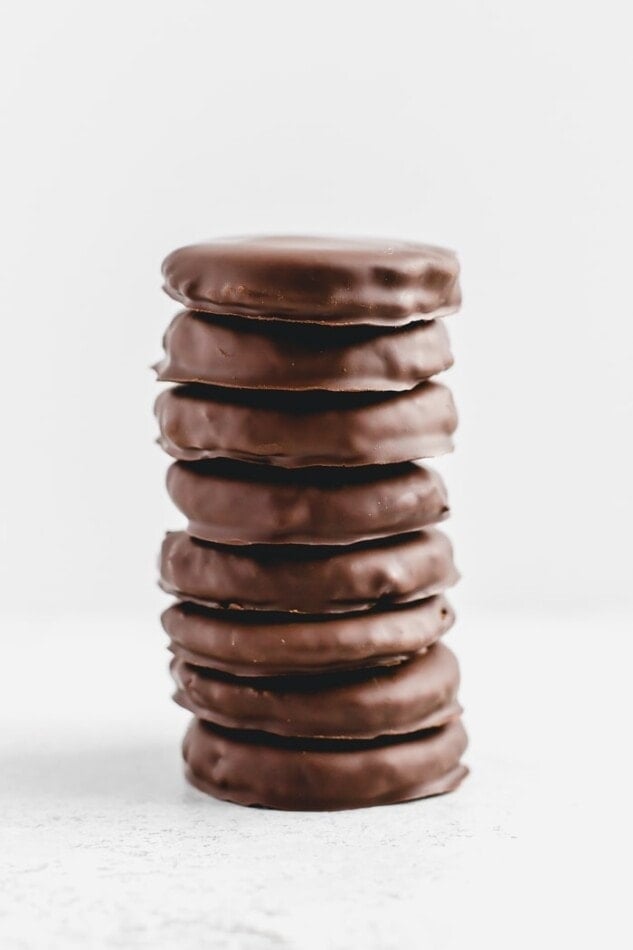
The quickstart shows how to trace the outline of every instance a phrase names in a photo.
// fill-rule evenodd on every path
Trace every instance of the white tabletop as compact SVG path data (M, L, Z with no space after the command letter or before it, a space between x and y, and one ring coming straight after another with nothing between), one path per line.
M448 640L462 659L464 704L471 743L467 758L473 772L458 793L412 804L341 813L282 813L223 804L184 786L178 747L188 717L170 702L164 643L157 621L77 618L31 621L7 618L0 735L0 946L4 948L233 948L255 950L274 948L415 948L630 946L626 933L626 864L619 868L630 811L626 785L630 738L625 732L629 675L624 648L631 630L630 618L463 617Z

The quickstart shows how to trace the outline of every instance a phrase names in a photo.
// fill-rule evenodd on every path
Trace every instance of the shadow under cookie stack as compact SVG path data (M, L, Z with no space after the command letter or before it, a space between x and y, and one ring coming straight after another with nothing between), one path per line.
M187 779L199 789L232 802L286 809L339 809L397 802L453 791L468 771L460 761L467 744L457 697L459 672L455 655L440 641L455 619L443 592L457 580L450 542L435 525L449 514L444 484L436 472L418 462L450 451L457 418L449 389L431 378L453 364L443 317L459 308L458 262L451 251L410 243L331 239L267 237L217 241L181 248L162 264L166 292L187 308L176 315L164 336L165 356L156 368L159 380L179 384L163 391L155 403L162 447L175 459L166 478L170 496L188 520L187 530L166 534L161 556L161 587L178 599L161 618L170 641L177 702L194 714L183 745Z

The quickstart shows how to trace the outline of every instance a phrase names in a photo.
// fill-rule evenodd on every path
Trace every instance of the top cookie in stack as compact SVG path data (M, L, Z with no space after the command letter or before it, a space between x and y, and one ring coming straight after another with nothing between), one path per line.
M192 310L217 314L235 314L258 319L282 320L287 322L338 326L345 325L402 326L418 320L429 320L455 312L460 306L459 267L455 253L446 249L413 243L358 239L265 236L225 239L185 247L172 252L163 263L164 289L168 295Z
M453 364L442 317L459 308L458 264L453 252L430 246L362 240L264 237L221 240L173 251L163 264L164 290L187 308L175 316L164 338L165 356L156 368L160 380L181 384L161 392L156 404L161 446L177 460L167 473L169 494L188 519L188 531L168 534L163 546L160 583L181 600L162 618L173 645L178 701L197 715L184 745L189 777L197 786L229 800L289 808L349 807L418 797L454 788L466 771L458 762L466 742L456 700L457 664L443 655L376 682L376 669L412 661L434 645L453 620L442 592L457 579L449 540L433 526L449 513L443 481L416 461L450 451L457 418L449 389L429 379ZM310 735L298 725L306 688L310 691ZM231 712L227 708L228 688L217 679L231 677ZM251 685L264 675L259 694Z

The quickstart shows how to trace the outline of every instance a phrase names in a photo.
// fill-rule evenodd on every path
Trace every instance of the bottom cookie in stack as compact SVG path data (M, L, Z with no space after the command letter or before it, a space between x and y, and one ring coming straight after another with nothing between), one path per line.
M268 733L228 730L194 718L185 737L183 749L187 780L200 790L235 803L290 810L323 810L346 809L402 802L453 791L469 771L459 762L468 742L461 720L456 719L440 727L411 734L365 740L293 739Z

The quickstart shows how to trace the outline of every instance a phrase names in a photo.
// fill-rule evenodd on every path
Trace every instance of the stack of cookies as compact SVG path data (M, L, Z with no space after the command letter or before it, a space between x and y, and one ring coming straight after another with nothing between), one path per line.
M233 802L289 809L339 809L402 801L454 790L468 770L459 762L467 744L457 697L459 671L454 655L440 640L455 618L443 592L457 580L449 539L435 526L448 516L447 496L442 479L418 461L450 451L457 417L449 389L430 378L451 366L452 358L442 318L459 307L458 263L452 251L417 244L328 239L267 237L217 241L181 248L162 264L166 292L184 306L165 333L165 356L157 366L158 379L179 384L161 392L156 404L161 446L176 460L167 473L168 493L189 522L187 530L167 534L161 554L161 587L178 599L162 616L170 640L177 701L194 715L183 745L187 777L197 788Z

